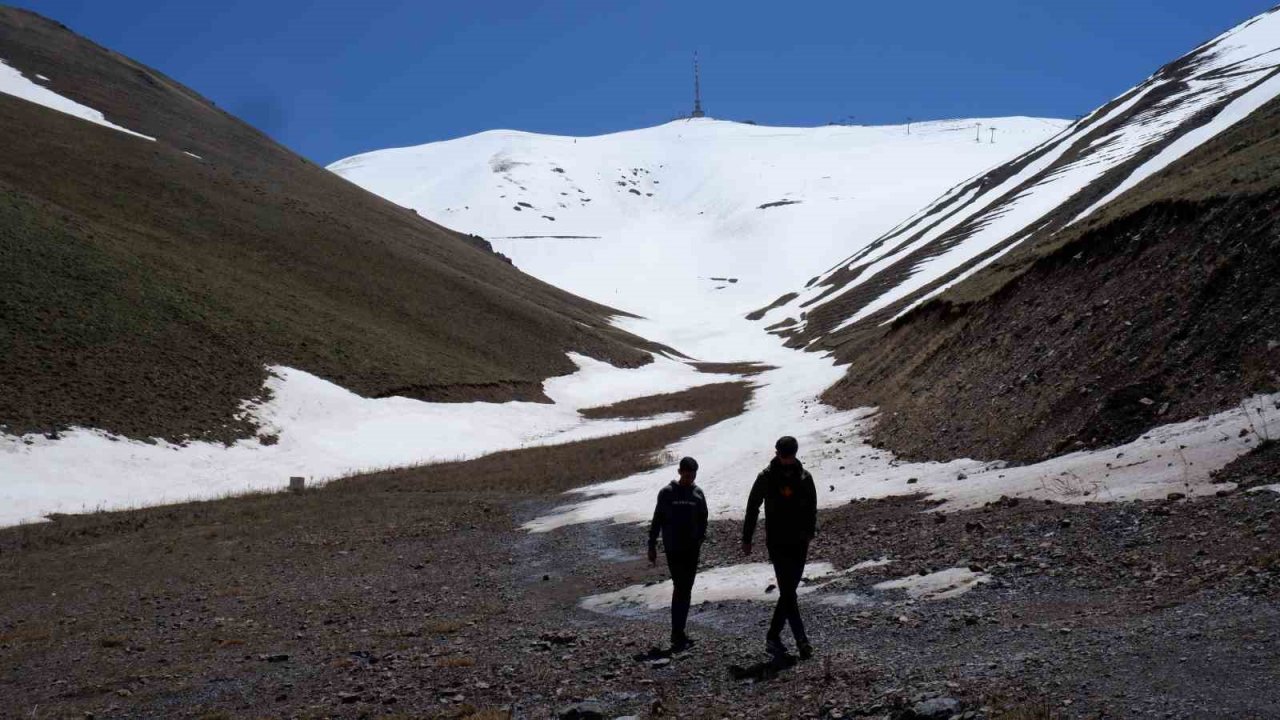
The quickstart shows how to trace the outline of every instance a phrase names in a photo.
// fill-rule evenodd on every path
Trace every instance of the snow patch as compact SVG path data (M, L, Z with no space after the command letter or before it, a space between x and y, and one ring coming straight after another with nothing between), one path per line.
M1196 49L1178 64L1191 70L1185 79L1160 72L1116 100L1123 99L1103 115L1100 109L1036 149L1040 156L1017 174L996 186L957 201L958 184L908 221L889 230L878 250L863 257L866 242L849 242L852 254L820 279L830 281L832 273L859 265L867 266L856 279L844 285L829 303L843 296L957 228L965 227L969 233L933 256L916 261L902 278L836 326L835 333L899 302L911 299L887 324L986 267L1017 245L1013 242L996 254L990 250L1014 238L1023 237L1070 199L1104 175L1132 161L1150 146L1178 136L1153 157L1132 168L1115 189L1071 221L1087 216L1280 95L1280 78L1274 75L1280 67L1280 13L1270 12L1249 20ZM830 288L824 281L808 286L787 308L802 308ZM1126 117L1139 104L1155 94L1162 98L1142 112ZM1189 125L1211 110L1216 113L1209 122L1183 133ZM1087 142L1084 152L1062 165L1064 155ZM939 283L969 262L973 264L964 273ZM1106 130L1090 140L1088 135Z
M102 113L58 94L28 79L18 70L9 65L6 60L0 59L0 92L14 96L46 107L70 115L144 139L154 142L155 138L141 134L107 121ZM36 76L43 81L49 81L42 76Z
M698 572L692 592L692 604L738 600L773 602L777 600L776 582L772 565L768 563L749 563L713 568ZM647 585L635 585L616 591L587 597L579 603L582 608L599 612L613 612L630 609L644 609L653 610L669 607L673 588L671 580ZM813 562L806 566L805 577L811 581L829 579L839 575L832 565L826 562ZM826 583L801 583L799 594L811 593Z
M570 355L580 369L575 374L546 381L543 389L556 403L429 403L401 397L365 399L321 378L297 369L275 366L267 383L272 399L261 405L246 405L244 410L260 423L263 434L279 436L275 444L265 445L255 438L229 446L204 442L178 443L127 441L97 430L74 428L55 440L41 435L13 436L0 434L0 526L37 520L47 514L124 508L217 497L246 491L284 488L290 476L305 476L311 483L369 470L470 458L502 450L561 443L632 431L687 418L684 412L637 420L585 420L578 409L722 380L663 358L636 370L619 369L583 356Z
M933 600L941 600L956 597L991 579L986 573L976 572L967 568L957 567L922 575L909 576L876 584L873 589L881 591L904 590L912 599Z
M1117 187L1103 198L1076 217L1072 223L1083 219L1149 177L1153 176L1205 142L1242 120L1280 94L1280 76L1273 76L1228 104L1210 122L1183 135L1160 151L1155 157L1146 162L1133 172Z
M953 120L904 126L779 128L710 120L674 122L641 130L578 138L499 130L421 146L372 152L335 162L328 169L358 185L455 229L486 237L524 271L582 296L672 326L707 318L736 319L810 279L814 272L882 234L955 183L1006 161L1060 131L1066 121L1016 117L978 120ZM974 142L971 131L977 122L1002 128L996 144ZM518 203L554 213L556 230L551 238L547 221ZM717 291L704 278L735 277L740 281ZM780 201L789 205L761 210Z
M875 419L875 409L839 412L817 405L803 405L807 372L791 367L763 374L756 407L671 447L673 454L698 456L702 468L698 481L705 493L712 518L741 519L751 483L767 462L772 439L784 429L796 429L801 445L801 458L815 477L820 507L836 507L857 499L922 493L942 503L934 511L946 512L977 508L1002 496L1073 504L1163 499L1173 491L1196 497L1234 486L1214 484L1211 474L1254 448L1254 435L1280 437L1280 393L1256 396L1227 412L1155 428L1134 441L1118 447L1075 452L1030 465L1009 467L1005 463L962 459L945 462L904 462L866 442ZM571 491L580 498L524 525L530 531L547 531L570 524L605 520L620 523L641 523L648 519L654 498L670 473L662 470ZM787 397L788 383L799 396Z

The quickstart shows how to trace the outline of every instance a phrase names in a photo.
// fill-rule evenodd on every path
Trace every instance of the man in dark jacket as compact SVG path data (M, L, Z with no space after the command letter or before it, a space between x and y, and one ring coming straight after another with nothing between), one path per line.
M691 600L691 592L697 570L701 546L706 536L708 513L705 497L701 489L694 484L698 468L697 460L686 456L679 462L679 481L673 481L659 492L649 532L648 556L650 563L657 564L657 538L661 535L673 586L671 611L672 615L671 652L680 652L692 646L692 640L684 633Z
M769 466L758 475L750 492L743 529L743 553L749 556L761 504L764 503L766 522L766 545L775 573L779 594L766 639L766 651L777 657L786 656L787 650L781 639L782 626L789 623L802 660L812 656L812 647L807 637L799 611L797 592L804 570L809 545L816 532L816 491L813 479L797 459L798 443L795 438L788 436L779 439L775 445L776 454Z

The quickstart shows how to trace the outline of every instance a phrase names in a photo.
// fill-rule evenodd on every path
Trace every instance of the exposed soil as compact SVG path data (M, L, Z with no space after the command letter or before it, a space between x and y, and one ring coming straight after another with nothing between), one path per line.
M499 383L422 385L398 388L392 388L382 392L378 397L405 397L430 402L502 402L513 401L548 403L553 402L546 394L541 382L503 382Z
M719 363L713 362L701 362L693 363L694 367L700 372L712 374L729 374L747 377L754 376L777 368L763 363L752 361L748 362L736 362L732 363L724 362Z
M1280 191L1266 196L1195 202L1160 202L1097 230L1044 258L984 302L960 307L936 303L858 353L846 377L824 396L841 406L880 405L883 411L874 434L875 441L906 457L940 459L968 457L1033 461L1075 449L1127 442L1154 426L1232 408L1250 394L1280 390Z
M711 404L731 403L740 396L744 402L750 393L750 386L741 382L705 385L678 392L632 399L605 406L583 409L579 411L581 415L589 419L633 419L650 417L665 413L684 411L691 407L707 407Z
M667 634L664 612L600 615L576 607L580 597L665 576L642 560L644 528L595 524L530 535L518 527L564 500L553 493L585 481L609 478L583 450L604 441L355 479L298 494L271 494L129 512L63 517L53 523L0 530L0 713L17 717L334 717L549 717L589 698L606 717L910 717L905 710L926 697L952 698L979 717L1122 717L1197 718L1270 717L1280 711L1273 671L1280 659L1280 558L1275 549L1280 494L1231 492L1196 501L1073 506L1005 501L974 511L938 517L918 497L859 502L823 512L811 557L843 566L887 556L892 564L854 574L839 591L865 594L867 603L835 608L817 601L827 590L801 600L819 656L794 668L773 670L759 664L767 605L731 601L697 607L690 623L698 645L668 664L633 660ZM870 589L879 580L954 566L975 566L993 579L956 599L923 603ZM716 522L703 558L706 567L740 562L737 522ZM759 681L733 679L731 665L759 669Z
M1214 481L1220 483L1233 483L1245 489L1274 484L1280 477L1280 442L1275 439L1266 439L1250 452L1238 458L1214 474Z
M786 304L798 297L798 293L786 293L776 299L768 305L747 314L746 319L754 321L762 319L769 311Z
M858 324L838 340L835 355L850 364L848 374L823 398L839 406L878 405L883 410L874 441L908 458L949 459L960 456L1031 461L1074 449L1124 443L1153 426L1229 409L1251 394L1280 390L1280 184L1280 101L1271 103L1077 226L1030 242L1002 261L884 329L873 323Z
M237 415L242 401L260 395L267 365L287 365L322 376L366 397L420 390L419 396L450 400L505 400L529 397L541 380L577 369L565 354L573 351L629 368L648 362L654 346L610 326L611 309L582 300L521 273L478 238L456 234L375 196L291 152L166 76L88 41L30 12L0 7L0 42L6 62L31 77L43 73L53 91L101 111L113 122L158 139L150 142L3 94L0 100L0 288L0 432L53 432L76 424L135 438L230 440L253 435L252 423Z

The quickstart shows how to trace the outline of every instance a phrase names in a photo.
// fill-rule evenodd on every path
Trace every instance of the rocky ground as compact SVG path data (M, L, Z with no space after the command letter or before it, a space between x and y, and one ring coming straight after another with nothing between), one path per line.
M1276 717L1280 710L1273 669L1280 666L1280 553L1275 549L1280 493L1234 491L1194 501L1075 506L1008 500L974 511L939 516L921 496L857 503L824 512L811 557L843 567L885 556L892 562L843 577L838 592L856 592L866 600L838 608L820 601L835 585L802 600L819 654L791 669L760 666L768 604L733 600L694 608L691 631L699 641L693 650L669 660L635 660L668 634L662 611L603 615L578 608L580 598L665 576L642 560L643 530L632 526L589 525L530 535L519 526L562 501L551 491L475 490L435 478L425 469L291 495L267 495L130 512L77 517L0 532L0 716L25 718L616 717ZM986 572L992 580L952 600L924 601L870 589L881 580L957 566ZM719 522L703 556L706 567L740 562L737 523ZM736 680L731 666L757 672Z

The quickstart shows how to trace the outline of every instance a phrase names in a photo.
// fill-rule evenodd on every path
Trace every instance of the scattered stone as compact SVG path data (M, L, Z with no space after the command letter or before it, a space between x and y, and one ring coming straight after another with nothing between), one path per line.
M561 646L566 646L575 644L577 640L577 636L571 633L546 632L540 635L540 640L544 641L552 645Z
M961 704L957 699L946 697L940 697L918 702L911 707L911 717L917 720L945 720L960 712Z
M558 717L562 720L604 720L605 716L602 707L597 703L593 701L586 701L563 708L558 712Z

